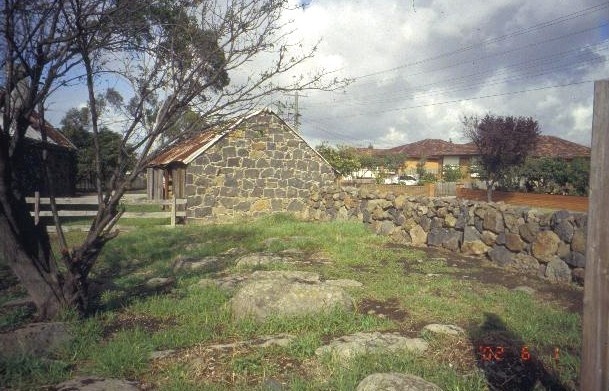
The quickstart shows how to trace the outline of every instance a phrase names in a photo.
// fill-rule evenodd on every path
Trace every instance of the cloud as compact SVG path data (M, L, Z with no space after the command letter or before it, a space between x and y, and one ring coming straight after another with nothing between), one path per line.
M318 57L310 66L339 69L342 76L356 78L344 93L309 92L300 102L303 135L314 143L324 140L340 144L392 146L425 138L461 139L461 117L465 114L527 115L538 119L544 133L589 145L591 124L592 80L606 77L609 42L605 34L609 5L585 1L574 2L542 0L471 1L466 8L462 3L446 0L408 2L395 0L357 1L335 0L314 1L295 18L300 36L307 44L323 38Z

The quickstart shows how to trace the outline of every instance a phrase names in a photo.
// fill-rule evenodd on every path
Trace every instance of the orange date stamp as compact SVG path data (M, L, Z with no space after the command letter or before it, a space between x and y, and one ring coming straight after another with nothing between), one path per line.
M499 362L503 361L506 357L506 350L504 346L498 345L499 346L480 345L478 348L478 353L481 361L494 362ZM531 361L532 355L529 346L523 345L519 350L519 358L522 362L526 362ZM552 358L558 363L560 356L560 349L556 346L553 351Z

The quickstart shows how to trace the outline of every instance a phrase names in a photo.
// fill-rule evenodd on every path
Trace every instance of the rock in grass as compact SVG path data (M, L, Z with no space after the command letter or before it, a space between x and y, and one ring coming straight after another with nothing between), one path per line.
M70 333L68 324L61 322L51 322L47 323L33 323L19 329L6 333L0 334L0 358L17 356L22 354L36 356L45 356L50 354L71 341L73 337Z
M61 391L136 391L140 390L137 382L118 379L95 377L81 377L64 382L54 386L52 390Z
M414 375L398 373L377 373L368 376L361 381L355 391L443 391L438 386Z
M273 316L292 316L313 315L339 308L352 311L354 307L352 298L345 292L341 288L320 283L293 281L280 278L278 279L266 279L247 281L236 293L230 302L234 317L239 319L251 316L258 320L263 320Z
M408 338L403 336L398 333L385 333L375 332L369 333L360 332L353 334L337 338L328 344L319 348L315 351L316 355L330 354L337 359L349 359L359 355L372 354L379 354L394 353L408 351L418 353L425 352L428 348L428 343L424 340L420 338Z
M236 263L238 267L256 267L277 264L293 263L293 258L285 256L280 256L273 254L260 253L256 253L252 254L245 255L237 259Z
M438 334L456 335L465 334L465 330L460 327L455 325L433 324L428 324L422 329L433 333Z

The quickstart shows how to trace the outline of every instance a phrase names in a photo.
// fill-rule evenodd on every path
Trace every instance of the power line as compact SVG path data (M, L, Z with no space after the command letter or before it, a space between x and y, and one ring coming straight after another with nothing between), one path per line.
M560 23L574 19L585 15L589 13L596 12L605 8L609 7L609 2L605 2L600 4L566 15L519 30L497 37L488 39L476 44L474 44L459 48L455 50L443 53L420 60L408 63L395 67L366 74L354 77L355 80L366 78L384 73L391 72L408 67L422 64L461 53L471 50L477 47L483 46L501 41L554 25Z
M569 83L550 86L534 88L502 93L486 95L468 98L458 99L440 102L397 108L396 108L364 113L359 113L341 116L323 117L317 119L319 120L343 118L374 114L379 114L396 111L400 111L421 108L436 106L447 104L457 103L488 98L515 95L524 93L564 87L594 82L594 80L584 80L582 81Z
M340 101L340 103L355 106L383 103L411 97L418 92L437 85L449 86L438 90L420 93L416 96L425 96L451 92L455 92L472 89L480 85L485 85L490 82L486 80L478 80L478 77L490 74L495 77L528 70L523 76L510 76L499 80L495 79L491 85L501 82L508 82L522 80L551 73L558 70L567 69L580 64L593 64L607 62L601 57L591 59L586 57L590 54L581 51L588 49L599 51L609 49L609 38L599 43L581 48L577 48L527 61L509 64L497 72L492 68L462 76L450 78L430 83L418 85L388 93L378 93L349 97L352 102ZM580 60L570 62L566 64L556 64L555 58L566 59L569 53L579 53L569 58ZM308 106L327 106L326 102L319 103L309 103ZM543 70L539 71L534 69L544 66ZM549 67L544 65L548 62L553 63ZM459 87L466 84L468 87ZM334 99L332 103L338 103Z

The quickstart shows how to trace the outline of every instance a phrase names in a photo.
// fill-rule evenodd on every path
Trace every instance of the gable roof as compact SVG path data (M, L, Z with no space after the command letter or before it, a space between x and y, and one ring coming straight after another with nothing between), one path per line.
M395 153L403 153L406 157L413 158L437 158L445 156L475 156L479 154L475 144L471 143L454 143L438 139L425 139L419 141L388 149L378 149L374 150L366 149L361 149L361 151L368 151L372 154ZM590 157L591 150L590 148L558 137L546 135L540 135L536 146L532 153L533 157L548 157L570 159L577 157Z
M419 158L427 157L430 158L455 155L461 156L468 155L474 155L478 154L476 147L473 143L459 144L438 139L426 139L403 145L389 149L388 151L403 153L408 157Z
M537 157L549 157L571 159L577 157L591 157L591 148L554 136L544 135L540 135L536 146L532 153L532 156Z
M43 124L47 138L47 142L52 145L63 148L73 150L77 149L70 140L45 120ZM40 131L41 119L38 113L34 112L30 117L30 124L27 128L25 134L26 139L35 143L42 143L42 135ZM0 110L0 125L2 128L4 119L1 114L3 110Z
M247 115L228 121L224 124L201 132L190 138L179 142L163 150L148 163L148 167L162 167L174 163L189 164L200 155L206 151L227 134L235 130L242 124L251 119L264 114L268 114L273 116L279 120L291 133L300 139L326 163L331 166L324 157L307 142L300 134L296 132L280 117L271 110L267 109L263 109Z

